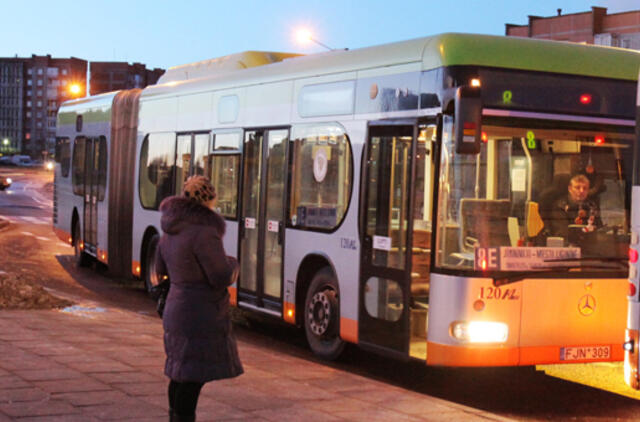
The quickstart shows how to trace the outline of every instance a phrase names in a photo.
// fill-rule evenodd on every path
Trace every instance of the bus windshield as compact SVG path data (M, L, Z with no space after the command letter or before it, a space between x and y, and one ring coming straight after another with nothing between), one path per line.
M632 169L632 130L623 127L574 124L547 121L484 119L482 129L482 146L479 155L455 155L452 140L452 119L445 116L441 152L437 223L437 246L436 265L445 268L483 271L532 271L548 269L555 266L564 267L587 260L606 261L624 261L629 243L629 218L630 176ZM580 263L582 267L586 271L594 268Z

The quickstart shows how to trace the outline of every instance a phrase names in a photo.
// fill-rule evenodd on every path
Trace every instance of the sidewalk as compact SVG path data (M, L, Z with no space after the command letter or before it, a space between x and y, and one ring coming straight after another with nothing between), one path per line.
M162 342L162 326L159 318L90 303L78 305L68 311L16 311L0 310L0 421L51 421L86 422L107 420L168 421L166 398L167 379L163 375L164 356ZM409 391L303 359L283 354L269 348L260 348L239 340L239 349L246 373L235 379L207 383L203 389L198 408L197 421L368 421L493 421L507 419L475 409Z

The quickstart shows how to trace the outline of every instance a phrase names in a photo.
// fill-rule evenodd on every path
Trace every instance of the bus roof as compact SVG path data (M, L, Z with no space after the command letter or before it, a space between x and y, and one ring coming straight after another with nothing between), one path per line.
M149 86L143 90L142 97L151 97L201 91L212 89L244 86L263 83L365 70L405 64L414 64L424 71L445 66L468 65L547 72L635 81L638 77L638 70L640 66L640 52L626 49L515 37L453 33L446 33L433 36L352 50L334 50L329 52L297 57L288 57L283 52L280 61L232 71L228 69L217 73L213 67L203 78L186 80L174 79L167 83Z

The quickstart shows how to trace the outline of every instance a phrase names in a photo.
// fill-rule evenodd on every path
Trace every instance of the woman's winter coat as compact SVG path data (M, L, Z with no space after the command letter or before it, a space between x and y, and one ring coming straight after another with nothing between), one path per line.
M232 275L238 265L236 260L225 255L222 240L225 230L225 220L205 206L183 197L166 198L159 207L162 213L161 224L164 234L160 240L156 255L157 269L158 274L168 274L171 282L163 317L165 352L167 356L164 373L173 380L180 382L207 382L213 380L234 377L244 373L238 354L235 340L232 334L229 313L229 296L227 290L232 281Z

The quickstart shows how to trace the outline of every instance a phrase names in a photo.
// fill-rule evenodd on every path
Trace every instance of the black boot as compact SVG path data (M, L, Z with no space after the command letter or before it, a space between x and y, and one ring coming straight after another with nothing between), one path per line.
M172 417L171 422L195 422L196 418L196 417L195 413L191 415L180 415L174 412Z

